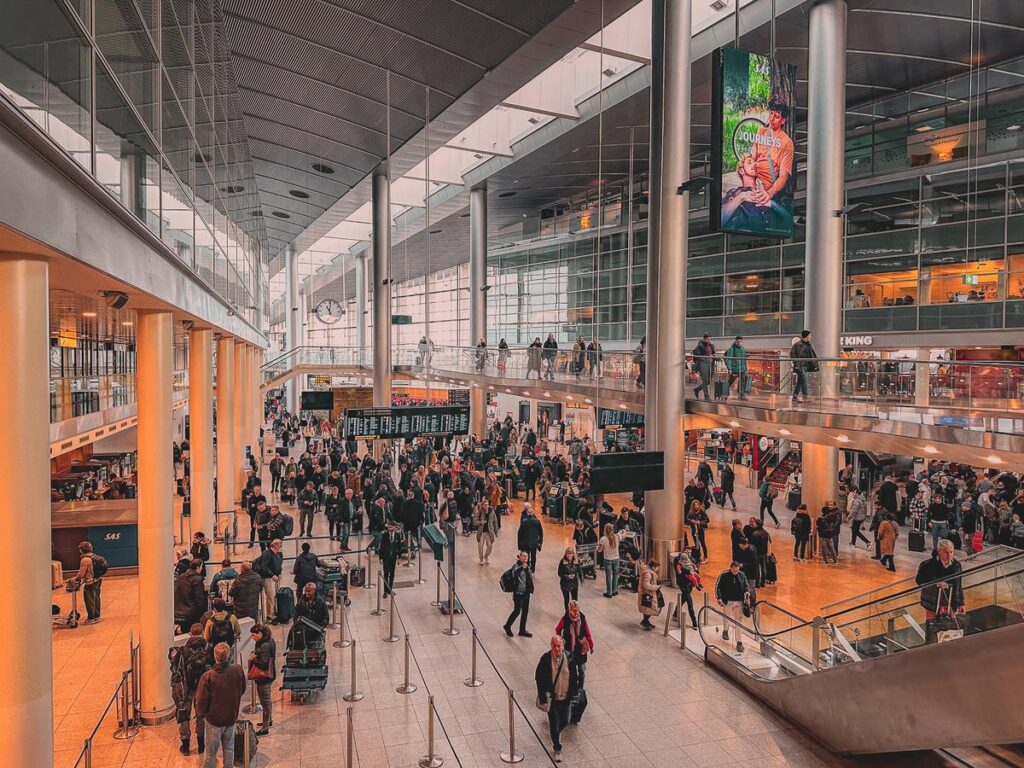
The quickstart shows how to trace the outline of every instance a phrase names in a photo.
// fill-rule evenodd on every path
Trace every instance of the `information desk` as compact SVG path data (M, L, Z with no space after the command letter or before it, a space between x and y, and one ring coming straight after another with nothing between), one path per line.
M78 546L81 541L88 540L93 544L94 552L105 557L111 569L119 568L134 569L138 567L137 499L124 499L108 501L79 501L55 503L51 505L51 532L53 559L60 562L64 570L77 570L80 562Z

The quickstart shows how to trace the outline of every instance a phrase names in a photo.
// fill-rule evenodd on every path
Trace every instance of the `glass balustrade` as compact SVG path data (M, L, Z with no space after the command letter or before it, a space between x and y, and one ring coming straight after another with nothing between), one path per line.
M136 403L136 379L133 373L50 378L50 422L54 423ZM182 370L173 372L172 397L176 401L188 396L188 371Z

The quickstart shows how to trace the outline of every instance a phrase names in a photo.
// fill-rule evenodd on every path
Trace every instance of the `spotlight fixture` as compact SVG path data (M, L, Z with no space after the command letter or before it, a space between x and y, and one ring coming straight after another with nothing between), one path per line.
M938 450L935 446L924 446L923 451L929 454L937 454Z
M97 317L97 313L93 311L84 311L81 313L82 317L89 318L93 318Z
M707 176L697 176L682 182L677 189L677 194L694 193L698 193L711 183L712 179Z
M992 464L997 465L1002 463L1002 459L996 455L990 455L987 457L987 461Z
M114 309L121 309L129 302L129 296L125 293L118 291L104 291L98 291L98 295L106 301L106 305Z
M780 429L780 434L784 436L788 436L792 434L788 429Z

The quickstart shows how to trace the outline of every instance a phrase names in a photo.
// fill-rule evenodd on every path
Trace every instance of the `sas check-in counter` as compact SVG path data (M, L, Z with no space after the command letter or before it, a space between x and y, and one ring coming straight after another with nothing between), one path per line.
M92 543L95 552L106 558L112 575L136 573L138 565L137 499L121 499L108 501L76 501L55 503L51 505L51 532L53 559L60 562L64 571L76 571L79 566L80 558L78 544L86 539Z

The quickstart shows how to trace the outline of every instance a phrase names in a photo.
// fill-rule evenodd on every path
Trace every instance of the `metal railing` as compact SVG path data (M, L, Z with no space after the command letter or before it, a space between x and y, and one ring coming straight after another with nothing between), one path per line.
M132 404L137 402L136 373L126 373L50 378L50 424ZM176 401L188 395L188 372L184 370L173 371L172 399Z
M109 715L113 712L117 725L111 734L114 740L131 740L138 732L141 721L139 716L140 696L139 665L139 646L135 644L133 634L129 639L129 668L122 672L118 684L89 734L83 741L83 746L72 768L92 768L98 752L102 753L103 747L110 744L97 743L97 736ZM107 762L100 753L100 762Z

